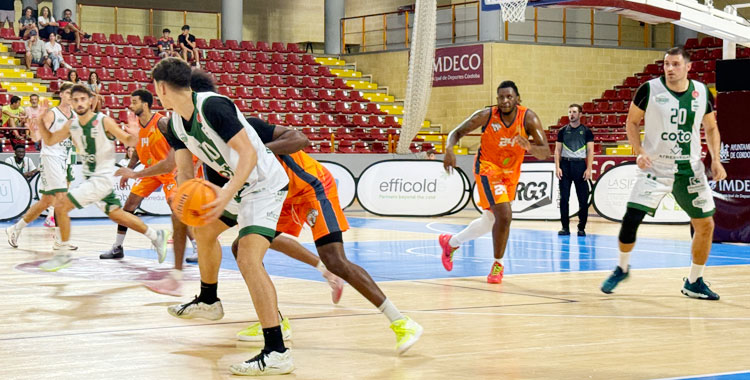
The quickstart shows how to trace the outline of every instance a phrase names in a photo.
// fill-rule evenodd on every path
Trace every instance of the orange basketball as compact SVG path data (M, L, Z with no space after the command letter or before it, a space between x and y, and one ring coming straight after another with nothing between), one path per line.
M190 226L199 226L204 225L207 221L203 218L206 211L201 208L212 201L216 198L216 193L206 180L194 178L178 186L174 193L171 205L174 213L180 221Z

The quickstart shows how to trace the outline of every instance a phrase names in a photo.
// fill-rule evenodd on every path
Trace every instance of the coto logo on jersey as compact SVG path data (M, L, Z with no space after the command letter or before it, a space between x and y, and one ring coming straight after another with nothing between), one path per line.
M679 143L686 143L691 141L692 137L692 132L680 130L676 132L663 132L661 135L661 139L664 141L671 141Z

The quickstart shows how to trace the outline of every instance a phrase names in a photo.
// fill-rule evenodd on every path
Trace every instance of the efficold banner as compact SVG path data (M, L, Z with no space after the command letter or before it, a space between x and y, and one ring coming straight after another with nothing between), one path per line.
M334 178L336 183L339 201L340 204L344 210L353 203L356 195L356 182L353 173L342 165L331 161L318 161L330 171Z
M595 210L603 217L612 221L621 222L626 210L629 198L636 181L636 172L637 166L632 162L627 162L611 168L601 175L594 188L593 203ZM678 205L672 194L668 194L662 200L656 210L654 218L646 214L643 222L650 223L676 224L687 223L691 220L686 212Z
M31 203L32 195L32 191L30 186L23 175L15 168L3 162L0 162L0 221L5 220L12 220L20 216L26 212Z
M528 162L521 165L521 173L516 191L515 199L511 204L513 219L540 220L560 220L560 198L559 181L555 174L555 164L548 162ZM579 208L578 200L575 194L575 186L572 185L569 203L570 216L575 216ZM479 194L474 183L472 192L474 204L478 211Z
M367 211L374 214L384 216L436 216L445 215L456 212L464 207L469 197L470 184L465 174L458 167L450 174L445 172L442 161L426 160L388 160L374 163L365 169L361 174L357 183L357 197L361 206Z

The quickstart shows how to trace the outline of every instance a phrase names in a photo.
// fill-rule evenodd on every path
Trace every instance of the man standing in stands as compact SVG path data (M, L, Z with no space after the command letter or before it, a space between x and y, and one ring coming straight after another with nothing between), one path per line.
M577 104L571 104L568 111L569 123L559 130L554 152L556 170L556 174L560 182L560 208L562 228L557 235L566 236L570 235L569 224L569 201L571 184L575 184L579 207L578 218L578 236L585 236L585 227L587 222L589 191L588 181L592 179L592 173L594 149L594 136L590 129L580 123L582 107Z

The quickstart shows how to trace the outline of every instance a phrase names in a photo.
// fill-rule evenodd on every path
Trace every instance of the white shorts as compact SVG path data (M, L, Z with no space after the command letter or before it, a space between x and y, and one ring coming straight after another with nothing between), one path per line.
M114 177L110 176L91 176L83 181L80 185L68 192L68 197L75 206L80 209L92 204L94 204L106 214L121 206L120 200L114 192Z
M244 196L240 203L234 199L227 205L221 219L226 224L230 226L239 225L239 238L249 234L256 234L273 239L276 235L276 228L287 192L286 190L281 190L276 192L264 191Z
M67 168L66 158L47 155L40 155L40 177L39 192L46 195L68 191Z
M660 202L667 194L672 193L679 206L692 218L703 218L713 216L715 208L712 192L707 179L703 163L699 161L691 163L682 163L677 165L667 164L661 164L656 160L650 168L643 170L636 168L636 181L627 206L642 210L653 216Z

